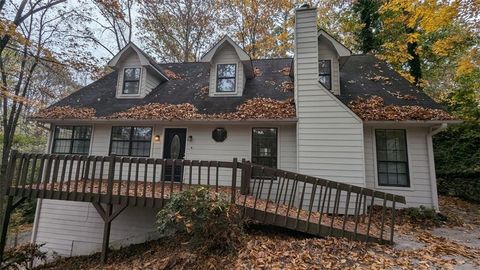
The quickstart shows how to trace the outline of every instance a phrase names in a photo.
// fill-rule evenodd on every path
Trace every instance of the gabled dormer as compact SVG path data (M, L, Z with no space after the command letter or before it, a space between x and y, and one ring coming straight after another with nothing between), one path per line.
M245 85L247 79L254 77L254 73L251 60L247 53L241 48L229 37L225 36L202 57L199 61L210 63L209 96L215 97L234 96L242 96Z
M143 98L162 82L168 80L168 78L161 70L155 61L133 43L130 43L109 61L108 65L119 72L118 73L116 92L116 98Z
M326 32L321 29L318 33L318 41L319 81L321 85L331 92L336 95L340 95L340 66L341 58L347 57L351 55L351 51Z

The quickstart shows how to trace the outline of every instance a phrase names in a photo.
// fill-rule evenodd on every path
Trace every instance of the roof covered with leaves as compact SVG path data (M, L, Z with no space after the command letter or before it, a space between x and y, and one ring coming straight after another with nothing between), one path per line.
M183 63L157 64L164 74L169 77L169 81L163 82L142 99L116 99L117 71L113 72L74 93L39 113L36 118L51 119L61 118L66 119L113 118L120 119L187 120L227 119L231 120L260 119L289 119L295 117L295 107L293 101L294 91L292 73L293 59L289 58L265 59L252 61L255 77L247 80L242 97L209 97L209 77L210 67L209 63ZM341 94L338 98L364 120L450 120L451 116L438 104L382 61L371 55L353 55L343 59L340 74Z

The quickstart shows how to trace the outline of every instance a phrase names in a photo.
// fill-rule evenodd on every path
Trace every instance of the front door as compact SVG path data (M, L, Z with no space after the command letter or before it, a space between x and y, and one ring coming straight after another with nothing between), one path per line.
M186 137L187 130L183 128L166 128L164 138L163 159L185 159ZM172 179L172 172L174 181L181 181L183 172L182 166L179 165L175 166L165 166L165 180L168 181Z

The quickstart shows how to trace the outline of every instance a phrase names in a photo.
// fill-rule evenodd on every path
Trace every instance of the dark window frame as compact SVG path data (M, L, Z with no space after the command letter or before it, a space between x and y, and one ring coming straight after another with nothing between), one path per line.
M374 129L375 139L375 147L377 179L377 185L383 187L394 187L407 188L411 188L410 169L409 164L408 145L408 141L406 129ZM383 160L379 159L379 151L390 151L387 149L379 150L379 144L377 132L380 131L384 131L386 140L388 141L387 135L387 131L402 131L404 139L404 146L403 144L405 155L405 161L399 161L397 160L393 161L388 159L388 153L386 158ZM405 173L398 173L398 168L396 165L396 173L398 178L398 174L406 174L406 185L399 184L397 179L397 184L393 184L389 183L388 178L389 172L384 172L380 172L380 168L379 163L381 162L386 163L388 168L388 164L404 164L405 168ZM380 173L387 174L387 183L380 183ZM392 151L402 151L397 149L396 149Z
M276 147L275 156L270 158L274 158L275 162L275 166L272 168L278 168L279 150L279 143L278 139L279 137L278 132L278 128L276 127L252 127L251 134L251 159L253 163L254 161L254 159L257 158L266 158L264 157L254 156L254 146L255 148L254 140L255 130L258 129L274 129L275 131L275 149ZM261 165L265 165L263 164L258 164ZM268 166L271 167L273 166Z
M216 65L217 70L216 68L216 93L232 93L236 92L236 84L237 68L237 64L233 63L221 63ZM219 81L226 79L233 79L234 81L234 87L233 91L219 91ZM229 66L227 65L232 65L235 67L235 71L233 76L220 76L218 72L219 70L219 66Z
M332 88L332 60L330 59L320 59L318 65L318 75L319 79L318 80L327 90L331 90ZM329 66L330 68L329 72L325 73L320 72L320 62L323 62L321 61L325 61L329 62ZM330 85L328 86L327 87L324 83L320 81L320 77L329 77Z
M51 150L52 154L69 154L84 155L88 155L90 152L90 146L92 135L92 126L88 125L56 125L54 131L53 139L52 148ZM74 142L76 141L88 141L88 150L86 153L76 152L73 151L74 147ZM56 143L59 141L71 141L70 148L68 152L69 153L64 153L55 151L56 147ZM84 128L86 127L90 129L90 135L88 139L83 138L77 139L75 139L75 129L78 128ZM59 128L68 128L66 127L71 127L72 129L72 133L71 138L67 139L68 138L58 138L57 135L58 137Z
M153 127L151 126L112 126L111 129L110 143L109 150L109 155L112 155L112 146L113 142L128 142L128 154L126 155L118 155L116 156L141 157L150 157L151 153L152 142L153 136ZM133 156L132 153L132 144L135 142L148 142L150 143L150 147L148 153L148 155L137 155ZM151 135L150 140L135 140L133 139L134 131L135 128L150 128L151 132ZM113 132L114 128L130 128L130 135L128 140L113 139Z
M142 74L142 68L138 67L128 67L123 69L123 79L122 94L125 95L136 95L140 94L140 82ZM139 78L134 80L130 79L131 80L127 80L125 74L128 69L138 69L139 71ZM137 93L126 93L125 90L125 84L129 82L138 82L138 84Z

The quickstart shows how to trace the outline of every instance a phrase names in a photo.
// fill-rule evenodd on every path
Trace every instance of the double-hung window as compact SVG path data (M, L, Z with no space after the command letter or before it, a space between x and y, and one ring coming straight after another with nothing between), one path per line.
M113 155L127 156L144 157L149 157L150 153L152 133L152 127L144 127L116 126L112 128L110 148L110 154Z
M402 129L375 129L377 165L378 179L378 186L410 187L408 159L406 136L406 131Z
M216 93L217 92L235 92L236 88L236 64L219 64L218 63L217 68Z
M140 82L141 68L125 68L124 71L123 84L122 93L125 94L138 94L139 92Z
M80 154L85 155L89 153L90 142L91 136L91 126L56 126L55 128L52 152L56 154Z
M332 86L331 77L331 60L319 60L319 81L327 90L331 90Z
M256 164L262 165L275 168L277 167L277 160L278 154L277 143L278 137L276 128L252 128L252 162Z

